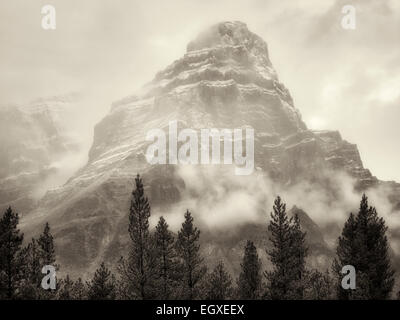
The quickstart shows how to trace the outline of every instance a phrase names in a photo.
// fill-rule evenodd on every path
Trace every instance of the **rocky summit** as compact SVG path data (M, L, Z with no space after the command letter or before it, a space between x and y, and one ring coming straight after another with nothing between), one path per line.
M209 28L188 44L186 53L182 57L160 72L137 93L113 103L107 116L95 126L93 144L89 152L88 162L63 186L48 192L38 203L36 209L23 215L22 227L27 234L34 234L45 221L49 221L53 229L57 248L58 260L64 270L74 275L83 276L97 267L100 261L115 261L127 248L128 211L135 174L140 173L143 177L153 211L160 210L166 211L184 200L189 181L179 174L178 165L149 165L144 155L149 142L145 139L147 131L157 128L166 129L170 121L178 121L180 128L254 128L255 138L255 173L267 176L278 185L290 186L305 180L316 182L323 188L329 188L325 178L328 172L343 171L357 181L357 187L361 190L381 184L363 165L356 145L343 140L338 131L313 131L308 129L294 103L289 91L281 82L270 60L267 43L251 31L241 22L223 22ZM203 251L209 262L223 260L233 267L229 270L235 274L245 241L251 238L263 249L268 239L265 220L263 224L253 222L234 227L223 236L207 229L202 233ZM325 267L333 252L327 245L320 229L301 209L293 208L301 213L303 225L307 232L307 240L310 246L310 262ZM269 212L272 208L262 208L262 213ZM260 250L260 254L265 258L265 249ZM190 208L193 212L196 220L196 208ZM399 189L394 183L390 190ZM216 178L214 184L223 183Z

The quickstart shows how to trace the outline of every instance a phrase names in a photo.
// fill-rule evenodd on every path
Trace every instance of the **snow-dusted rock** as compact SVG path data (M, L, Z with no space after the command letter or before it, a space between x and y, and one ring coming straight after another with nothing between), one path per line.
M183 57L158 73L153 80L136 93L113 104L108 115L96 125L88 163L63 186L46 194L35 211L22 219L25 230L35 230L36 226L48 220L52 224L55 235L59 260L64 269L81 276L86 272L94 269L101 260L113 260L118 258L126 247L128 222L127 217L134 176L138 173L143 175L152 207L168 210L169 205L180 203L187 184L177 173L177 167L172 165L148 165L144 155L149 143L145 141L147 131L156 128L166 129L170 120L177 120L182 127L199 128L240 128L251 126L255 131L255 166L258 172L263 172L282 185L289 185L304 180L319 180L327 170L344 170L360 181L360 188L370 186L378 182L368 170L364 169L356 146L343 140L338 132L324 131L315 132L308 129L285 86L280 82L269 58L267 45L260 37L249 31L245 24L240 22L224 22L211 27L189 44ZM220 254L225 259L238 260L242 238L231 235L229 254ZM217 244L210 237L204 248L212 248L211 252L227 252L222 238ZM256 237L255 231L264 227L250 226L246 232ZM319 236L313 223L309 221L310 233ZM260 242L266 239L264 234Z

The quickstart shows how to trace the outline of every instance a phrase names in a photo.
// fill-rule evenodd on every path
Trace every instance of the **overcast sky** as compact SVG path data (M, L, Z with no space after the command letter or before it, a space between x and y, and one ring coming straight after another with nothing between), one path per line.
M400 1L396 0L285 0L89 0L1 0L0 8L0 105L13 102L22 103L35 98L63 94L73 91L86 91L92 95L88 124L99 120L108 110L110 103L132 93L143 84L151 80L155 73L183 55L187 44L200 31L211 24L228 20L239 20L247 23L249 29L264 38L269 45L270 57L282 81L289 89L308 126L317 129L338 129L346 140L358 144L365 166L381 179L400 181L400 35ZM41 7L46 4L54 5L57 11L57 30L45 32L41 27ZM346 3L356 7L356 30L344 30L341 26L342 8Z

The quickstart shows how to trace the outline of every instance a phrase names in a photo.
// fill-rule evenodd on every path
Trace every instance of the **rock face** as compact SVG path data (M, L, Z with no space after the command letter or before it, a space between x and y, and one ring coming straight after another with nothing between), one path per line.
M46 194L35 212L23 218L23 226L28 233L46 220L50 222L55 233L59 261L65 270L80 276L92 271L101 260L115 260L126 250L128 221L127 216L134 177L138 173L144 176L147 191L153 208L168 206L181 201L186 183L177 173L177 165L149 165L145 158L145 151L150 142L145 142L146 132L156 128L166 129L170 120L177 120L180 127L199 128L236 128L253 127L255 132L255 164L257 171L267 174L275 181L284 185L290 185L305 179L320 180L326 170L344 170L358 180L361 189L379 183L363 165L356 146L343 140L338 132L328 131L313 132L307 128L294 104L289 92L280 81L270 61L267 45L260 37L249 31L245 24L240 22L224 22L211 27L188 44L186 54L162 71L138 93L113 104L109 113L95 128L93 145L90 150L88 163L63 186ZM206 232L203 238L205 254L209 257L220 257L236 265L242 253L242 244L247 235L259 238L258 244L266 243L266 225L252 225L243 226L217 238ZM312 236L308 240L313 247L312 253L316 264L331 255L312 220L302 211L305 222L303 226Z
M39 196L41 185L47 179L57 174L58 170L56 162L77 149L77 143L67 135L64 129L64 117L70 105L77 99L74 95L62 97L55 97L48 99L37 100L25 106L5 106L0 109L0 148L7 151L0 154L0 209L12 205L22 212L28 212L35 206L35 201Z

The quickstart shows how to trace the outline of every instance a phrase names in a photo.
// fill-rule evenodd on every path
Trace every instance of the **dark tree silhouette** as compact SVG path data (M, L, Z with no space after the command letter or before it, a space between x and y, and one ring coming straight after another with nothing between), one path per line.
M18 259L18 254L22 244L23 238L23 234L21 234L18 228L19 218L18 213L14 213L10 206L5 212L0 221L0 295L8 299L12 299L16 298L16 292L19 282L21 279L21 269L22 265L20 259Z
M155 278L159 285L158 285L156 290L158 299L172 299L177 286L177 280L179 280L177 255L175 248L175 240L173 234L169 230L168 225L163 217L160 217L159 221L156 227L156 231L154 236L155 244L155 256L156 261Z
M226 300L232 298L233 294L232 279L225 269L223 262L219 262L212 272L209 274L207 276L204 295L206 300Z
M42 290L41 285L41 281L42 277L41 270L40 255L38 245L36 240L32 238L31 242L24 248L21 249L18 255L21 262L22 268L22 279L19 285L19 295L21 299L40 299Z
M115 284L116 284L115 278L111 271L106 268L104 263L104 261L96 271L92 280L87 283L87 295L89 300L111 300L115 299L116 295L116 288Z
M304 294L303 299L308 300L330 300L334 299L335 295L334 284L333 279L328 270L324 273L314 269L315 270L306 270L304 276Z
M380 300L389 298L394 285L394 272L391 266L389 254L389 247L386 235L387 228L383 219L378 217L376 209L368 206L368 199L364 193L360 205L359 212L355 218L351 213L346 223L339 239L337 250L337 258L334 262L333 269L337 276L337 294L339 299L369 299ZM344 290L340 285L342 276L340 272L344 265L351 265L355 267L356 271L356 290Z
M125 290L127 296L131 298L150 299L154 297L152 281L154 278L154 254L149 229L150 206L147 198L144 194L144 188L141 177L138 174L135 180L136 187L132 194L132 197L129 216L129 233L131 240L131 244L128 261L121 259L119 270L121 274L122 281L127 287Z
M241 266L241 272L239 276L238 283L238 295L239 299L254 300L260 299L261 295L262 284L261 267L261 262L258 255L256 247L252 241L247 241Z
M83 300L87 299L87 291L86 287L81 278L77 278L79 279L73 283L71 294L72 298L72 300Z
M49 224L48 221L45 225L43 233L42 233L37 241L38 244L40 249L40 261L42 266L49 265L56 267L56 257L54 245L53 237L51 233Z
M181 260L183 271L182 275L184 280L182 287L182 298L191 300L197 298L199 293L199 284L206 272L206 268L203 263L203 258L201 257L199 252L200 248L199 242L200 232L193 224L193 218L190 212L188 210L185 214L185 220L179 232L176 245L177 247L177 252Z
M267 251L273 266L273 270L265 273L267 281L267 289L266 296L271 299L302 299L304 290L305 279L303 279L305 271L305 258L307 254L307 249L305 243L305 233L301 231L300 221L296 213L294 219L289 219L286 210L286 206L278 195L275 201L271 215L271 220L268 227L270 234L270 240L272 244L272 250Z
M57 299L60 300L74 300L73 293L73 289L74 283L70 278L68 274L65 278L60 281L59 285L59 289L57 293Z

